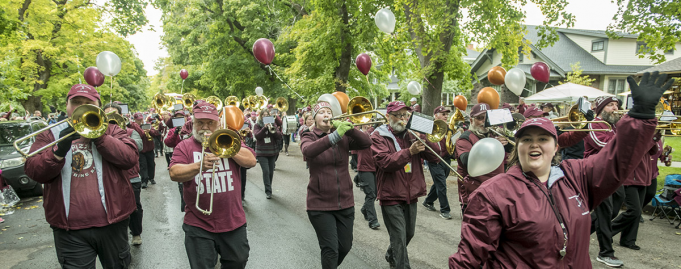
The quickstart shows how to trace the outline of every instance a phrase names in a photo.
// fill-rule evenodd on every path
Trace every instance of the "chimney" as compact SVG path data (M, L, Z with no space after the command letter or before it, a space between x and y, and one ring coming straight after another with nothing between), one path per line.
M468 44L467 47L467 49L474 50L475 50L475 49L473 44Z

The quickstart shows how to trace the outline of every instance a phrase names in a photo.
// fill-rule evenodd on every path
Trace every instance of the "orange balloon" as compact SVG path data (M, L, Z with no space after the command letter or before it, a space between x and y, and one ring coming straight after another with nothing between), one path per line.
M341 109L342 113L347 113L347 107L349 102L349 98L347 94L343 92L337 91L332 94L339 102Z
M493 109L497 109L499 105L500 99L498 92L494 89L490 87L486 87L482 89L481 89L477 96L477 99L478 103L485 103L489 105Z
M226 123L228 128L233 130L238 131L243 127L244 123L244 116L242 111L237 107L232 105L228 105L223 108L223 109L225 113Z
M505 82L506 70L502 67L500 66L496 66L491 68L488 72L488 79L492 84L497 85L503 85Z
M459 110L466 111L466 110L468 103L468 102L465 96L461 95L457 95L454 99L454 103L453 101L454 106L458 108Z

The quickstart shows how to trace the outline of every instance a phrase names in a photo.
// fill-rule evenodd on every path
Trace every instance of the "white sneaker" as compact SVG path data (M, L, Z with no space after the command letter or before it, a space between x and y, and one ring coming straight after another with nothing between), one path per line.
M133 236L132 243L133 245L137 246L142 244L142 240L140 235L136 236Z
M615 257L606 257L598 256L596 260L608 266L618 268L623 266L623 262L617 258Z

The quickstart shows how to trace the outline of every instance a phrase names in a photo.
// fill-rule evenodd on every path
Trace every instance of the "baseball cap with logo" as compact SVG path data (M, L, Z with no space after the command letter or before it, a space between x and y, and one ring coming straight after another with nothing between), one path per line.
M437 107L436 107L433 113L434 114L447 112L448 113L452 111L443 106L439 106Z
M411 107L407 106L404 102L400 101L394 101L389 103L386 109L386 113L390 113L405 108L408 110L406 111L412 111Z
M527 118L531 117L535 117L539 116L539 117L543 116L544 112L538 108L536 107L528 107L523 114L524 117Z
M540 118L527 119L524 122L515 134L515 138L520 138L524 132L530 128L540 128L544 130L549 133L557 140L558 135L557 134L556 128L552 121L547 118L544 117Z
M486 113L486 111L490 108L488 104L484 103L477 103L479 104L475 104L472 109L470 114L473 118L474 117L481 115L482 113Z
M209 119L217 121L219 121L218 111L217 110L214 105L211 104L207 102L201 102L194 105L193 110L194 117L197 119Z
M100 96L96 89L93 86L85 84L75 84L77 85L73 85L67 95L67 100L69 100L75 97L81 96L86 98L92 101L99 101Z
M133 117L135 120L142 119L143 119L144 115L143 117L143 114L138 112L139 113L135 113L133 116Z

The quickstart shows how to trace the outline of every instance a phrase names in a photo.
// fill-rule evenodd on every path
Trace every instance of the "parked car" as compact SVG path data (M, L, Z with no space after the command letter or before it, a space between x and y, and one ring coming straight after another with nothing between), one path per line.
M41 119L32 118L28 120L6 121L0 122L0 169L2 169L2 177L7 184L11 185L16 192L21 196L25 197L30 196L38 196L43 194L43 186L26 175L24 171L25 159L15 148L13 144L18 139L47 126L46 122ZM24 151L28 151L34 141L34 137L23 142L19 145Z

